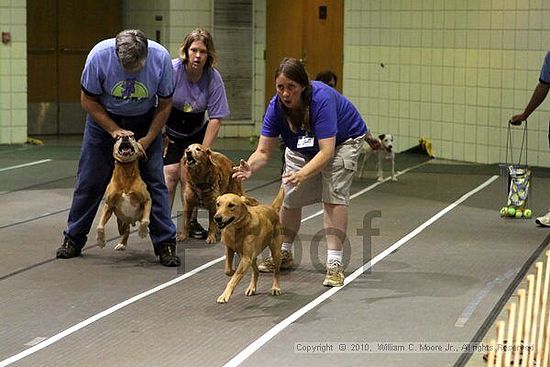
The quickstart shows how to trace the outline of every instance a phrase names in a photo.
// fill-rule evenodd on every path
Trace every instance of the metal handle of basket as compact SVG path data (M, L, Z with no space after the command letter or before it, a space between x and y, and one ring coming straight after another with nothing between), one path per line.
M513 158L513 149L511 129L511 124L508 124L507 134L506 149L506 161L505 159L506 164L521 164L523 152L525 152L525 165L527 165L527 146L528 148L527 139L527 120L524 121L523 127L523 131L520 150L518 162L516 163ZM510 162L508 159L508 155L510 155Z

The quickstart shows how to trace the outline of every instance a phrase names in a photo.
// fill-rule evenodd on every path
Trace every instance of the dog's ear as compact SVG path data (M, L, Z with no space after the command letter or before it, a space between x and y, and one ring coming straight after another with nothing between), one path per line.
M208 161L211 165L215 165L215 163L212 152L210 149L211 148L205 148L204 151L207 157Z
M241 199L245 205L250 206L255 206L259 205L259 204L258 200L252 197L246 196L241 196Z
M385 134L381 134L380 136L379 134L379 139L382 140L384 139L386 135Z

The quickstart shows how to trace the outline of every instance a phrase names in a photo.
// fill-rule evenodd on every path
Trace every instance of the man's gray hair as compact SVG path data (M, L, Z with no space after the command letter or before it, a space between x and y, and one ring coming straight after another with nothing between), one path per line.
M148 52L148 40L144 33L140 30L131 29L122 31L115 37L116 54L124 69L129 70L133 70L138 69L144 66Z

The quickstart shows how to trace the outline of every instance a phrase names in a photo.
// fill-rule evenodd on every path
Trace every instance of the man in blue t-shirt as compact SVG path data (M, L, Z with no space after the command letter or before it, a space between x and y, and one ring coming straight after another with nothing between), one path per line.
M81 79L81 105L87 113L75 190L62 245L56 252L57 258L72 258L80 255L100 203L112 175L114 164L112 152L114 142L119 137L134 136L146 151L148 159L140 163L140 170L151 196L152 206L149 230L155 252L161 264L167 266L180 266L180 260L176 253L175 226L170 217L170 207L163 172L161 131L169 115L172 104L171 100L174 89L171 60L168 51L159 44L146 38L141 30L124 30L114 38L99 42L88 54Z
M545 99L550 89L550 51L546 54L540 74L539 81L534 91L530 100L522 113L512 116L509 123L513 125L519 125L528 118ZM536 223L542 226L550 227L550 210L546 215L536 218ZM550 146L550 125L548 134L549 144Z

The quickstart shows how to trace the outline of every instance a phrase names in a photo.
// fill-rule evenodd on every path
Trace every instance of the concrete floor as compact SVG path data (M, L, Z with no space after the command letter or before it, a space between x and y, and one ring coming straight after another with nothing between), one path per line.
M0 146L0 243L3 250L0 265L0 366L280 366L483 366L482 353L463 353L460 346L494 336L493 325L522 278L548 246L550 231L536 226L534 220L501 219L497 212L506 200L507 189L497 167L427 159L425 155L410 153L397 154L398 182L375 183L372 163L368 178L354 181L346 253L346 286L332 289L323 287L325 250L319 204L305 208L295 256L299 262L298 269L282 273L282 296L269 296L270 274L260 275L258 294L250 298L243 295L249 278L245 277L228 304L220 305L215 302L228 280L223 271L223 245L191 240L177 247L184 264L178 269L159 266L149 241L132 234L127 252L113 252L116 236L113 220L107 228L108 245L103 250L94 245L94 232L81 257L69 260L55 260L55 250L61 243L74 185L80 138L47 139L42 146ZM245 185L249 194L266 203L272 199L277 190L281 163L279 156ZM550 171L535 167L530 206L536 215L543 215L549 205L544 194L550 189ZM253 147L248 141L220 139L215 147L235 161L247 157ZM173 215L175 220L182 203L177 201ZM200 221L206 224L206 213L200 213Z

